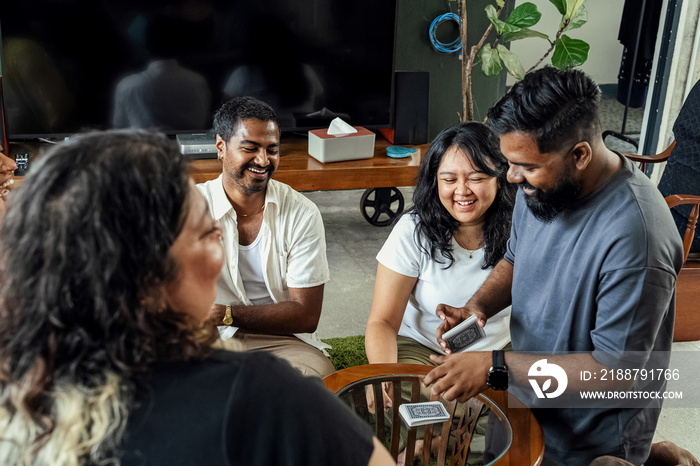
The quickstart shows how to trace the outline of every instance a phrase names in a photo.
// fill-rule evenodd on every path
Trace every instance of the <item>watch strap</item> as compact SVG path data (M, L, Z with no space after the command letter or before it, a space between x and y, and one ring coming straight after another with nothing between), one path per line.
M501 367L506 369L505 353L503 350L493 350L492 353L492 364L494 368Z
M222 321L223 325L229 326L233 323L232 314L232 310L230 305L226 305L225 310L225 315Z

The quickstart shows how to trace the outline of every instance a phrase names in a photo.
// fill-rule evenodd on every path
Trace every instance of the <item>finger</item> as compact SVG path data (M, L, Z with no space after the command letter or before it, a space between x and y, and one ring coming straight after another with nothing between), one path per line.
M438 366L433 369L424 377L423 382L426 386L430 385L436 381L444 376L447 372L443 366Z
M445 314L445 305L443 304L438 304L438 305L436 308L436 314L440 319L444 321L446 317Z
M431 360L439 364L441 364L447 361L447 360L446 356L442 355L439 355L431 354L430 357Z

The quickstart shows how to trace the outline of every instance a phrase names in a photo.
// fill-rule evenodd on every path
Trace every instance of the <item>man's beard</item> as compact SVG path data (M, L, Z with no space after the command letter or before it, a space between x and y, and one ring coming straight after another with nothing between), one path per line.
M262 167L253 163L249 163L242 167L239 173L234 173L233 179L243 190L247 195L251 195L266 189L268 183L274 172L271 164L266 167ZM246 181L246 172L249 168L253 168L261 170L267 170L267 179L265 180Z
M534 187L525 181L518 184L522 188L534 188L536 192L532 195L525 194L526 204L536 218L547 223L552 222L557 216L561 212L567 208L577 200L582 190L581 184L568 174L556 187L547 191L543 191Z

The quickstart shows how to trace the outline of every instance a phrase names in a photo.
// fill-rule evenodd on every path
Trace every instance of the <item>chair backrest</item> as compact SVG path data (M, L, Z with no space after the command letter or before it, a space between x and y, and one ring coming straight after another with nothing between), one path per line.
M675 194L666 197L665 199L670 209L679 205L690 204L694 205L691 209L683 239L684 255L684 263L686 262L695 236L696 225L700 211L700 196L692 195Z
M530 410L524 407L517 399L509 398L506 392L490 392L488 397L482 394L469 400L465 403L448 402L433 395L422 384L422 378L434 367L430 366L407 364L369 364L340 370L324 378L324 384L351 407L359 415L374 428L375 434L388 448L395 460L405 447L405 465L413 465L415 446L419 445L418 453L421 465L445 465L448 459L450 466L466 465L470 446L482 408L487 406L508 432L510 447L502 446L506 453L491 464L541 464L544 448L542 432ZM405 428L400 417L398 408L403 402L442 401L450 415L450 420L421 428ZM394 409L389 409L383 403L382 384L389 384ZM368 406L367 390L371 392L374 400L374 407ZM513 427L528 431L516 439ZM417 440L419 429L422 433L422 439ZM519 406L510 410L511 403ZM404 446L401 437L402 429L404 434ZM512 413L512 421L508 419L508 413ZM492 398L498 398L498 404Z
M676 144L674 139L671 144L662 152L658 154L652 155L641 155L633 154L629 152L621 152L624 156L633 161L638 163L638 166L641 171L644 172L646 168L646 164L659 163L666 161L669 157Z

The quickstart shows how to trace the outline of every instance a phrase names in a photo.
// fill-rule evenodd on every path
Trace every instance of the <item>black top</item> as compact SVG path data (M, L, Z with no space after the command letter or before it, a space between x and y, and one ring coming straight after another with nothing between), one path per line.
M285 361L263 352L247 353L216 351L205 360L158 364L142 381L146 389L140 389L136 396L136 407L130 414L122 444L122 465L320 465L367 465L373 449L372 433L369 427L346 406L325 388L319 378L302 376Z

